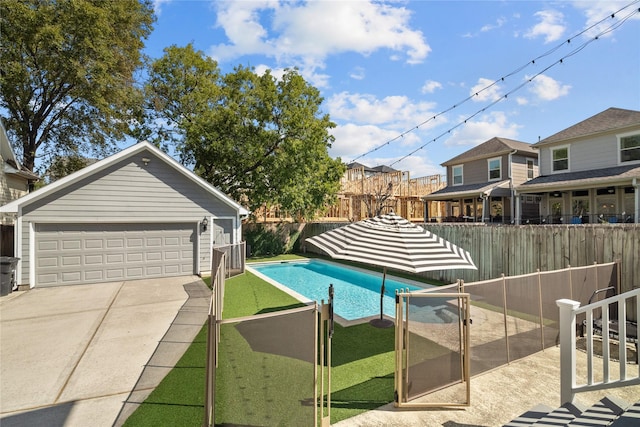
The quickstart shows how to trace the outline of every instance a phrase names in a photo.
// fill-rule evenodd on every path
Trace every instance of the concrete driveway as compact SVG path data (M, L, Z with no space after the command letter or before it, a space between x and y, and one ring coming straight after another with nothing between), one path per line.
M35 289L24 292L15 292L0 298L0 423L3 427L44 425L51 426L104 426L121 425L137 406L135 402L142 402L180 358L206 320L211 292L198 276L169 278Z

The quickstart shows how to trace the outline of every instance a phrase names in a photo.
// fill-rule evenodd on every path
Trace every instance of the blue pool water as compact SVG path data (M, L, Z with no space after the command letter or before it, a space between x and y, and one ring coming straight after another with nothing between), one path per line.
M380 292L382 277L319 260L311 260L302 262L286 262L274 264L255 264L251 266L260 273L311 300L328 302L328 289L330 284L334 284L334 313L349 321L365 317L379 315L380 311ZM390 316L395 316L395 293L397 289L419 290L423 288L387 278L385 284L384 313ZM424 284L424 288L431 287Z

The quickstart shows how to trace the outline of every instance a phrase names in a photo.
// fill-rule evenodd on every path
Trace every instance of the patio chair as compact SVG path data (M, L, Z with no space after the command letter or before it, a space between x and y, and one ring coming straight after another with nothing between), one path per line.
M618 309L618 303L616 302L609 305L609 318L608 323L609 333L609 337L619 341L621 345L626 342L635 344L636 356L636 364L640 364L640 355L638 352L638 335L637 322L626 320L626 336L620 339L619 334ZM613 286L594 291L589 299L588 304L594 303L601 293L605 293L605 299L616 295L616 290ZM602 335L604 320L600 317L593 319L593 330L594 334ZM580 326L580 337L584 337L584 331L586 327L586 320L584 320Z

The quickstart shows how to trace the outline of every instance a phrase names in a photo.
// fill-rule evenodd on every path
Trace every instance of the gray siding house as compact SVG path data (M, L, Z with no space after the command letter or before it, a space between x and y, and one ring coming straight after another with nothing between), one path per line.
M20 258L17 271L17 285L33 287L93 283L170 276L201 274L211 270L212 246L241 242L241 219L250 212L184 167L168 155L147 142L141 142L12 202L0 207L0 212L16 214L15 255Z
M530 144L505 138L495 137L441 164L446 167L447 187L421 198L425 201L439 201L446 202L446 216L442 218L431 218L430 221L459 222L490 222L507 223L511 221L515 209L513 191L515 186L538 175L538 153ZM537 198L523 200L525 211L530 212L537 217Z
M12 148L8 139L4 126L0 121L0 207L27 194L31 183L38 180L39 177L21 165ZM12 215L0 213L0 224L5 225L9 225L13 224L14 219Z
M517 194L519 198L536 196L541 198L540 215L543 221L549 223L567 223L571 224L596 223L639 222L640 202L640 111L610 108L544 139L533 145L540 153L540 176L517 187Z

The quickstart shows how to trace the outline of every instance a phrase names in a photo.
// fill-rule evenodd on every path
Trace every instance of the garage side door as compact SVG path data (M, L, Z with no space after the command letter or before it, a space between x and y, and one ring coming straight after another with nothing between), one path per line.
M194 254L196 238L195 224L38 224L35 238L36 286L48 286L93 283L194 274Z

